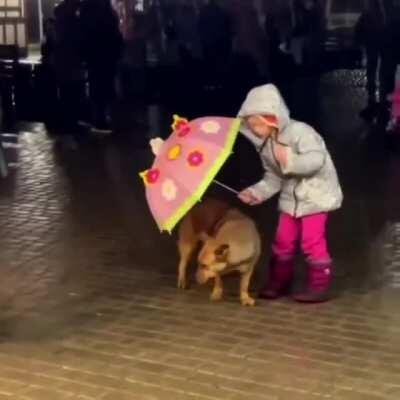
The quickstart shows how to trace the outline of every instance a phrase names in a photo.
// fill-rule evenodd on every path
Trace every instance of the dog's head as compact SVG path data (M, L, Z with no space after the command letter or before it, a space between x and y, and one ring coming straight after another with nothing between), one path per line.
M210 278L215 278L216 274L220 273L226 268L228 264L229 248L229 244L219 242L219 241L214 238L209 236L203 235L202 239L203 245L199 253L198 260L197 280L199 284L203 284L207 282Z

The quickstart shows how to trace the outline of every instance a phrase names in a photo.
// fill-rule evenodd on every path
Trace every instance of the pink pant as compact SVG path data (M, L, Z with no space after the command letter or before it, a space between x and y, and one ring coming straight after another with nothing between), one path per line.
M281 213L278 227L275 239L272 248L274 254L278 259L285 260L293 258L295 256L299 240L301 237L301 248L308 261L312 263L328 263L332 261L327 247L326 234L326 225L328 217L328 213L321 213L299 218L295 218L290 215L285 213Z

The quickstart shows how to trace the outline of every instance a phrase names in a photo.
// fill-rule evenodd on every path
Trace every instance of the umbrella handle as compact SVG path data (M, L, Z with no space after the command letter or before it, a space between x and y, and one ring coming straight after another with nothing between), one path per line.
M236 190L216 180L214 180L214 183L221 187L222 187L227 190L237 195L238 194L240 193Z

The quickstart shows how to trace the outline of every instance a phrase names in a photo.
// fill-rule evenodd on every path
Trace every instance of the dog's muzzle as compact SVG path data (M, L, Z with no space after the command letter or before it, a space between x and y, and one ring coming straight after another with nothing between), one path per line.
M196 279L199 284L205 284L209 279L214 278L215 278L215 273L207 268L206 266L199 266L196 273Z

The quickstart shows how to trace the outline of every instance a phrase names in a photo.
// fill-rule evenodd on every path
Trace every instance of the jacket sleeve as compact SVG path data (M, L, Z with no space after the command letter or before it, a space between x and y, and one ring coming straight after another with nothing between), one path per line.
M281 166L282 172L285 175L289 175L310 176L319 171L324 166L326 155L326 149L323 141L319 136L309 133L304 132L304 135L300 138L297 151L296 151L289 147L287 149L287 162L285 166Z
M261 201L265 201L272 197L280 191L282 187L282 181L280 177L270 170L266 169L263 179L254 185L249 187L255 197L256 197Z

